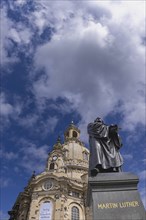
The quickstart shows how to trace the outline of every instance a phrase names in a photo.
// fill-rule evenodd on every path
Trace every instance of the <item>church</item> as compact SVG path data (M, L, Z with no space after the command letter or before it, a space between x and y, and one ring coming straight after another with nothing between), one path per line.
M89 220L91 216L90 215L90 209L86 206L87 188L87 181L89 162L89 151L80 139L80 131L72 121L64 133L64 143L62 144L59 137L55 144L51 153L49 153L47 161L45 170L41 173L37 175L33 174L23 192L19 193L15 203L12 208L12 210L8 212L10 216L9 220L76 220Z

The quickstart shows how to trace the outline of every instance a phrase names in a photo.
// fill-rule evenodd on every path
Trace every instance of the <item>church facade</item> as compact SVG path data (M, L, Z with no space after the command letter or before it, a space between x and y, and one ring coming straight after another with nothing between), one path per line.
M9 220L75 220L88 220L91 218L90 214L89 209L86 205L87 189L87 181L89 161L89 150L85 146L80 140L80 131L72 122L64 133L64 142L62 145L59 138L53 148L52 152L49 153L46 165L46 169L38 175L33 174L24 191L19 194L13 207L11 211L8 212L10 216Z

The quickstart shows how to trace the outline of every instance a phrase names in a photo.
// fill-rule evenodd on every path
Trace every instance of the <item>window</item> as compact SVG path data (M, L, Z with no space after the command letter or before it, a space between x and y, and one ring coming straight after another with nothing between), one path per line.
M51 163L50 166L50 170L53 170L54 168L54 163Z
M83 158L84 160L88 160L88 156L87 152L84 152L83 154Z
M69 137L69 130L66 134L67 137Z
M71 212L71 220L79 220L79 209L75 206L73 206Z
M80 194L78 193L80 192L70 191L69 190L68 195L74 197L79 198Z
M66 174L67 172L67 168L64 168L65 172Z
M79 193L78 192L74 192L73 190L72 195L74 197L79 198Z
M39 220L48 219L48 220L53 218L52 217L53 212L52 214L53 208L52 202L48 201L47 201L43 203L42 203L40 207L40 213Z
M47 190L51 189L53 186L53 182L49 180L47 180L44 184L44 189Z
M75 137L77 137L77 132L75 131L73 131L73 137L77 138Z

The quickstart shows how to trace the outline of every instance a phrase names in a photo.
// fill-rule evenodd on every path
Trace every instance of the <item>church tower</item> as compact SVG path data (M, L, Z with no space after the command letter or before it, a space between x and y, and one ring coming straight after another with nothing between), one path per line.
M47 161L45 171L37 175L33 174L24 192L20 193L11 211L9 210L10 220L72 220L88 220L87 216L87 212L85 204L87 187L87 181L86 177L88 173L89 153L88 149L85 146L80 140L80 131L72 121L64 133L64 142L62 144L59 136L55 144L51 153L49 153Z

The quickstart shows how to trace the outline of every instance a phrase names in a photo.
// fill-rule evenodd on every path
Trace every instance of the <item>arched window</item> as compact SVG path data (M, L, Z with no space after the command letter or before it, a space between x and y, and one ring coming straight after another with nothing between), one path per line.
M75 131L73 131L73 137L77 138L75 137L77 137L77 132Z
M69 130L66 134L67 137L69 137Z
M83 153L83 158L84 160L88 160L88 153L86 152Z
M47 201L43 203L42 203L40 207L40 213L39 220L48 219L52 219L53 209L53 207L52 202L48 201Z
M53 170L55 165L53 162L50 164L50 170Z
M79 220L79 209L75 206L73 206L71 212L71 220Z

